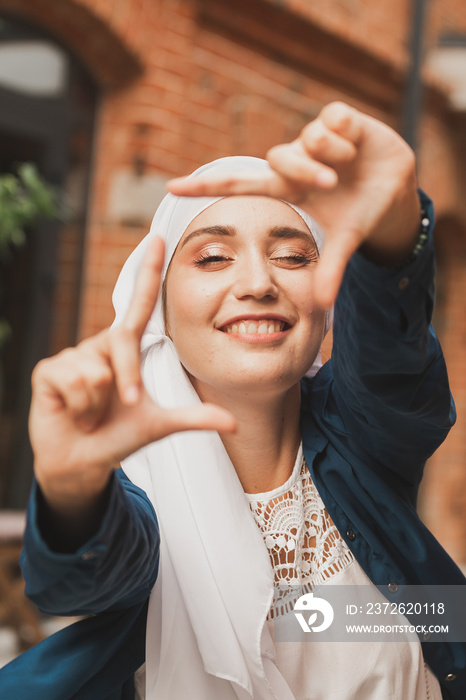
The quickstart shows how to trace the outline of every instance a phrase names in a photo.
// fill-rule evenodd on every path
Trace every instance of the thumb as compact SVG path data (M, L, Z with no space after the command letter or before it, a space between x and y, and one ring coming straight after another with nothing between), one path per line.
M164 410L163 422L159 426L159 431L157 439L161 438L176 432L192 430L207 430L233 433L236 429L236 420L230 412L213 404L201 403L189 407Z
M335 303L347 264L354 253L358 248L360 243L358 237L352 232L341 234L334 234L326 239L321 258L318 263L316 268L314 280L314 296L316 303L324 308L329 308Z

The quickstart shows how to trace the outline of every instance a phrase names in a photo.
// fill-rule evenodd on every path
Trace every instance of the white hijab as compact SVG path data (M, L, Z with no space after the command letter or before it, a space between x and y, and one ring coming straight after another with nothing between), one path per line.
M230 700L250 698L290 700L294 697L274 663L274 647L265 621L273 599L273 572L261 534L254 521L235 470L217 433L205 431L192 431L173 435L147 446L124 461L122 467L132 481L146 491L155 508L160 529L161 547L159 575L150 598L146 643L146 699L151 700ZM165 334L162 306L160 298L142 338L142 372L147 391L158 404L171 408L195 404L199 400L179 360L173 343ZM149 233L129 257L123 268L114 290L115 323L121 322L127 310L139 269L151 238L157 234L165 239L166 251L164 275L181 236L195 217L220 198L185 198L168 194L157 210ZM266 161L249 157L230 157L217 160L198 169L190 177L212 172L265 171L270 168ZM324 237L321 230L306 212L290 204L303 219L321 251ZM314 374L321 365L319 356L308 374Z

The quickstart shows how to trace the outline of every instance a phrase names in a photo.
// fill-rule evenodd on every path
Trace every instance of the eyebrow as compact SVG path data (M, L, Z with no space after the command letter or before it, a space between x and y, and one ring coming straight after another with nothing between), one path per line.
M298 238L317 247L315 240L310 232L305 232L299 229L287 226L278 226L272 228L269 233L271 237L283 239L291 239ZM192 239L203 235L222 236L227 236L231 237L236 235L236 229L232 226L215 225L213 226L197 229L189 234L184 240L181 245L181 249Z
M306 232L302 230L287 226L279 226L271 229L270 234L272 237L288 239L298 238L308 243L310 243L315 247L317 247L316 242L314 238L310 232Z
M190 240L194 238L202 235L225 236L234 236L236 233L236 229L231 226L226 226L217 225L213 226L197 229L189 234L184 240L181 245L180 249L182 249Z

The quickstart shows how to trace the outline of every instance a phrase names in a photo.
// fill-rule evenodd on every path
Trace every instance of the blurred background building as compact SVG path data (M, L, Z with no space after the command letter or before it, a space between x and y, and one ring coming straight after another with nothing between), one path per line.
M29 232L27 243L0 266L0 316L8 319L13 332L0 357L0 507L23 510L31 482L31 451L26 437L31 371L36 361L106 327L112 320L111 291L123 262L147 230L168 178L185 174L206 161L233 153L263 156L271 145L290 139L331 100L343 100L387 122L406 137L418 153L420 185L435 199L437 218L436 233L439 257L436 326L443 343L459 414L457 426L429 464L421 501L422 517L458 563L466 563L466 314L464 308L466 291L466 10L462 0L195 0L0 0L0 172L9 172L17 162L34 161L45 178L66 193L70 211L65 223L45 222Z

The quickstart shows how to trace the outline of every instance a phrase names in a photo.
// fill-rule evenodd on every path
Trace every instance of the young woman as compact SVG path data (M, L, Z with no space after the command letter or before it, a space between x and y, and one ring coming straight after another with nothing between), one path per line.
M292 143L271 149L267 162L249 158L226 158L203 167L187 180L173 181L148 236L128 259L115 289L116 324L110 329L40 364L34 374L30 425L36 472L22 563L29 596L48 613L92 615L31 650L0 672L0 691L14 698L130 698L136 696L150 700L278 699L349 700L459 700L466 695L466 645L405 638L396 643L273 643L274 624L280 624L283 598L274 606L274 588L310 590L332 584L366 586L398 602L409 584L465 584L460 572L415 514L416 495L425 461L447 435L454 415L442 353L429 323L432 309L432 212L429 200L417 191L414 158L408 146L387 126L343 104L331 104ZM320 369L319 352L336 299L332 360Z

